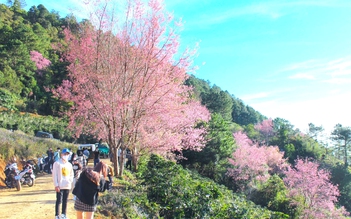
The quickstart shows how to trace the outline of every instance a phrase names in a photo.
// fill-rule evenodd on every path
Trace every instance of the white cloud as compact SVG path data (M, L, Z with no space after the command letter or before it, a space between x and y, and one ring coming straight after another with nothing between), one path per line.
M322 125L325 129L328 136L338 122L344 126L351 126L351 117L347 116L351 111L351 105L348 100L351 98L351 90L349 85L351 84L351 56L338 59L332 60L310 60L303 62L292 64L283 68L277 74L269 76L278 80L273 83L267 81L265 83L273 85L261 88L261 92L248 95L244 95L243 100L249 105L267 117L276 118L278 117L286 119L297 128L304 132L308 131L308 123L313 123L316 125ZM286 83L285 78L294 79L307 79L305 80L291 80ZM280 74L286 77L278 77Z
M50 11L54 10L58 12L59 12L60 17L64 17L67 15L72 13L76 17L79 19L85 18L89 18L89 13L87 12L88 8L88 2L90 1L80 0L68 0L63 2L61 1L49 1L31 0L27 0L26 3L26 9L28 9L33 6L38 6L39 4L43 4L48 11Z
M292 64L282 69L277 72L279 74L287 74L289 79L307 79L309 80L316 79L320 82L336 84L344 84L351 83L351 56L346 57L334 60L328 60L324 59L316 60L310 60L298 63Z
M319 62L322 62L317 60L311 59L313 60L308 60L303 62L295 63L292 64L287 66L279 71L280 72L285 72L292 71L296 70L299 71L307 69L311 69L318 68L322 66L323 66L323 64Z
M118 1L102 0L103 1L87 0L77 0L55 1L50 1L30 0L26 1L27 5L26 8L29 9L32 5L38 6L36 5L42 4L46 7L48 11L56 10L62 18L69 14L73 14L78 20L87 19L91 20L91 13L97 12L98 5L108 4L107 10L119 10L127 0Z
M331 95L335 95L343 92L342 91L341 89L333 89L335 90L330 90L329 93Z
M302 73L299 73L289 76L290 79L306 79L313 80L316 78L312 75Z
M324 82L337 85L346 84L351 84L351 78L332 78L330 79L324 80Z
M338 123L342 124L344 126L351 126L351 117L346 116L344 115L348 115L351 110L351 105L345 100L349 99L351 92L350 92L339 95L333 95L327 96L312 100L297 100L289 102L282 102L277 99L265 101L259 101L255 103L249 104L254 108L260 112L267 117L276 118L278 117L286 119L291 122L294 126L302 131L307 131L308 127L308 123L313 123L316 125L322 125L325 129L329 135L334 126Z

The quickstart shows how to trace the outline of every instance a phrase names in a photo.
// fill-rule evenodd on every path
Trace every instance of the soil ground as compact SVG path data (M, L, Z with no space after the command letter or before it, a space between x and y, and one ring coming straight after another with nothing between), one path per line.
M18 191L14 188L11 189L3 187L0 187L0 218L13 219L55 219L55 210L56 194L54 188L51 174L44 173L42 174L37 174L35 184L32 188L25 185L23 185L21 191ZM74 208L74 202L72 193L71 192L68 199L67 210L67 214L68 218L72 219L76 218L76 214Z
M46 219L55 218L55 209L56 195L53 184L51 174L44 173L43 175L37 175L34 187L30 187L23 185L21 191L17 191L15 188L11 189L6 188L0 190L0 217L3 218L16 219L33 218L44 218ZM68 199L67 210L67 216L72 219L76 218L75 211L73 207L74 203L72 194L70 194Z

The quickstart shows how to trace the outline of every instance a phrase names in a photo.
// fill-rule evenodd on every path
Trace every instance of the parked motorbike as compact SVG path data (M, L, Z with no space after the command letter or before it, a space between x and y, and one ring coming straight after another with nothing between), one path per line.
M18 169L17 163L14 163L6 165L5 170L4 172L6 177L5 179L5 183L8 188L16 188L18 192L19 191L21 190L21 185L20 180L16 180L16 176L18 176L20 172Z
M34 184L35 180L35 176L33 171L34 167L34 164L28 163L27 161L27 163L24 167L22 171L20 171L18 175L17 174L14 178L20 182L20 185L29 185L27 186L32 187ZM18 190L22 189L20 188L21 189L16 189Z

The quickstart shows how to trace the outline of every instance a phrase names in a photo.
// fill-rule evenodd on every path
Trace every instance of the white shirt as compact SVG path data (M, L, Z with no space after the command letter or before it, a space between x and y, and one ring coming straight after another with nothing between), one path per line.
M72 164L69 162L64 162L61 158L53 164L52 174L53 178L54 185L55 187L59 186L61 190L62 189L69 189L70 191L72 184L74 175L73 170Z

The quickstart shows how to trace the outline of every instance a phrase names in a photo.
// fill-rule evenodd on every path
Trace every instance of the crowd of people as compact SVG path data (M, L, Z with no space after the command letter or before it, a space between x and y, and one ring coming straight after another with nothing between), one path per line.
M102 161L94 159L94 167L85 167L79 162L77 154L72 153L69 149L65 148L61 151L58 147L57 151L60 157L58 160L53 159L53 162L49 162L52 167L51 169L53 181L56 193L55 214L55 219L67 219L66 213L67 211L67 202L70 190L74 196L74 208L76 211L77 219L87 218L85 219L92 219L96 210L98 200L99 192L103 192L110 189L112 180L111 173L113 174L113 170L111 166ZM48 151L48 158L52 151L51 147ZM50 156L53 158L56 156Z
M99 193L111 189L113 181L114 171L112 166L100 160L100 153L98 147L93 151L91 153L87 148L83 148L83 150L79 150L75 153L67 148L62 149L58 147L55 151L50 147L47 151L46 156L39 157L37 163L40 172L45 172L52 175L52 178L56 194L55 211L55 219L68 219L67 214L67 203L70 191L73 195L74 207L76 211L77 219L83 219L81 218L94 219L94 213L97 208ZM132 156L130 151L126 150L125 156L126 160L124 164L126 168L132 170ZM93 167L88 166L89 157L93 157ZM118 160L121 160L121 150L117 151ZM110 161L112 161L112 157L110 154ZM12 162L16 164L16 160Z
M67 219L67 202L70 191L72 192L74 201L74 208L76 211L77 219L81 219L83 218L90 219L94 218L94 212L96 211L99 193L108 190L112 187L114 172L112 166L100 160L100 153L97 147L94 151L90 151L86 148L79 150L75 153L67 148L62 149L57 147L55 151L51 148L48 149L46 155L38 158L39 171L42 171L52 175L52 177L56 194L55 211L55 219ZM127 149L125 155L126 160L124 164L127 169L132 170L132 153ZM88 166L90 156L93 160L93 167ZM120 160L121 150L117 150L118 159Z
M99 192L103 192L111 188L112 184L113 170L112 166L109 165L100 160L100 153L98 148L91 152L86 148L79 150L75 153L67 148L62 149L57 147L55 152L52 148L49 148L45 156L39 158L38 161L39 170L52 174L53 181L56 193L55 214L55 219L67 219L67 202L70 191L72 191L74 201L75 201L74 207L77 213L77 219L85 218L90 219L94 217L94 213L96 210ZM90 153L92 153L94 164L92 168L88 167L89 158L91 157Z

